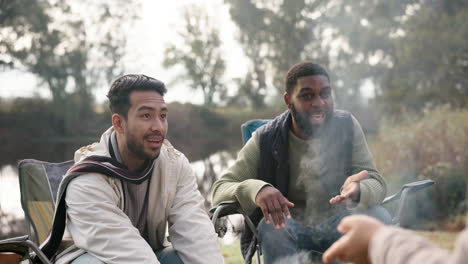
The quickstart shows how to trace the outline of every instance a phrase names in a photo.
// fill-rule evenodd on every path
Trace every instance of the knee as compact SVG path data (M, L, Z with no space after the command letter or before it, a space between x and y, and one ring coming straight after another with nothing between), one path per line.
M386 224L391 224L392 222L392 218L389 212L383 207L379 205L376 205L372 206L366 211L364 213L369 216L373 217L381 221Z
M258 225L257 228L258 238L259 236L260 241L270 241L270 240L275 238L278 234L278 229L275 229L272 223L268 224L267 224L265 220L266 219L262 219Z
M268 243L277 243L278 240L281 240L289 237L293 237L295 232L294 233L296 222L295 224L295 220L291 219L286 219L285 225L286 224L285 228L275 229L273 223L267 224L263 218L258 225L257 228L258 238L259 236L260 241Z

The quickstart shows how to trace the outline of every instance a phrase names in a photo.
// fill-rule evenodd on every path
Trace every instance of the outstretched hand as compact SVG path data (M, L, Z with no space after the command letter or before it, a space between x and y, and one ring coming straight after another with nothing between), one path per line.
M347 199L350 199L354 201L358 201L360 196L360 191L359 182L364 179L368 176L368 172L365 170L358 173L348 177L344 183L342 188L340 194L330 199L330 204L336 204L341 202Z
M366 264L370 263L368 252L369 242L375 234L384 224L373 218L362 215L344 217L338 226L338 232L346 234L337 241L324 253L322 258L323 262L327 263L334 259L341 261L349 262L357 264Z
M281 192L277 189L271 186L266 186L261 189L258 193L255 200L257 205L261 208L266 224L270 224L270 214L274 224L274 226L276 229L285 227L285 217L289 219L291 218L291 216L288 208L295 206L287 198L283 196Z

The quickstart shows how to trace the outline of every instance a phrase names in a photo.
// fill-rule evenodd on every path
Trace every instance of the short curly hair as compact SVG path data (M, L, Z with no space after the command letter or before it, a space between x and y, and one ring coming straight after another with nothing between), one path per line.
M127 118L127 114L130 107L130 93L134 91L153 91L158 92L162 97L167 91L164 83L154 78L141 74L128 74L118 78L113 82L107 95L109 102L109 107L112 113L116 113L121 115Z
M327 72L323 67L316 63L309 61L305 61L296 64L291 67L288 71L286 76L285 83L286 93L291 94L299 78L306 76L315 75L325 75L330 82L329 76Z

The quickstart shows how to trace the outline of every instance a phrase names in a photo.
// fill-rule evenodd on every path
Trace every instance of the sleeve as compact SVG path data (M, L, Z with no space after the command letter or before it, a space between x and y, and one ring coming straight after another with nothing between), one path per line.
M168 220L169 234L172 245L184 263L207 263L207 261L211 263L224 263L216 233L204 207L204 200L198 189L196 181L196 177L187 159L184 157L181 168L178 173L178 179L176 193L173 202L169 211Z
M354 127L354 132L352 156L352 175L358 173L363 170L367 170L369 174L368 178L361 181L360 184L360 199L358 204L352 209L360 210L364 210L373 205L380 204L385 197L387 189L385 180L377 170L371 153L369 149L362 129L358 121L352 116Z
M249 214L257 207L255 200L257 194L264 186L271 185L263 181L255 179L256 177L260 153L257 133L254 133L252 137L240 151L234 164L213 184L212 191L212 205L214 206L224 201L238 201L245 213Z
M84 250L91 255L106 263L127 263L159 263L152 249L142 237L139 232L132 224L130 220L118 206L120 199L103 175L90 174L80 176L71 181L67 189L66 197L67 211L67 227L76 246Z
M372 263L387 264L418 264L422 263L429 264L457 264L466 263L466 258L468 255L468 230L464 230L459 236L452 253L436 246L429 241L409 231L394 227L383 227L375 234L370 243L369 248L369 257Z

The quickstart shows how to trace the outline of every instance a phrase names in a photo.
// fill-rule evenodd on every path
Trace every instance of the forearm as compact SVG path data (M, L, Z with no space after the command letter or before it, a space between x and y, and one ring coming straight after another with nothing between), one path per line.
M468 250L468 234L466 230L461 234L456 244L454 252L451 254L447 251L436 246L429 241L409 231L394 227L383 227L373 237L369 246L369 257L372 263L387 264L385 263L398 264L417 264L421 263L430 264L458 264L465 263Z
M369 178L361 181L359 185L360 193L359 202L348 207L348 209L351 209L360 211L365 210L371 206L380 204L383 200L385 195L385 190L381 183L377 180L373 178Z
M106 181L103 176L97 175L83 175L73 180L68 187L66 199L68 220L67 227L71 235L76 246L93 255L105 263L159 263L152 249L141 236L138 231L132 224L130 220L117 205L119 203L119 199L113 190Z
M212 188L212 205L216 205L224 201L238 201L246 213L253 211L257 207L255 203L255 198L259 190L268 183L255 179L257 172L259 156L259 151L256 134L254 134L252 138L248 142L241 150L236 161L222 176L219 180L215 182Z
M169 212L169 233L172 244L174 248L178 253L184 263L206 263L207 259L211 263L223 263L223 260L218 242L218 239L213 226L204 208L204 200L197 187L195 175L187 163L179 179L175 198Z
M360 196L359 203L357 204L355 209L364 210L373 205L380 204L383 200L387 191L386 181L380 174L376 168L371 154L368 147L363 131L357 120L353 116L354 130L352 158L352 169L351 174L355 174L364 170L368 171L368 177L360 182Z
M254 210L257 206L255 202L255 198L259 190L265 186L269 184L260 180L252 179L246 179L240 182L236 181L231 181L229 175L224 175L223 178L218 181L213 185L212 200L212 205L214 206L224 201L238 201L244 211L248 214Z

